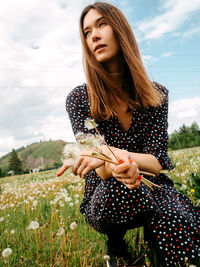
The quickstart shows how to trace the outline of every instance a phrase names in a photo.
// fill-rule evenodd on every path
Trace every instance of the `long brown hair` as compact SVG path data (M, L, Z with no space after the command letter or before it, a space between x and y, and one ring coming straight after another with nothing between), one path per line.
M90 99L91 115L97 120L107 120L115 114L109 95L109 88L116 88L116 84L114 84L108 72L104 68L102 63L98 62L87 46L83 30L83 25L84 19L89 10L93 8L102 14L107 22L112 28L121 48L121 52L125 63L124 81L126 81L126 85L123 89L125 92L124 96L119 96L123 99L125 99L132 103L133 107L137 109L142 108L146 108L150 106L156 106L160 104L161 100L159 92L155 88L155 87L148 77L142 62L137 43L131 28L122 12L117 8L110 4L101 2L97 2L87 6L82 12L80 19L80 32L83 49L83 61L87 82L87 87Z

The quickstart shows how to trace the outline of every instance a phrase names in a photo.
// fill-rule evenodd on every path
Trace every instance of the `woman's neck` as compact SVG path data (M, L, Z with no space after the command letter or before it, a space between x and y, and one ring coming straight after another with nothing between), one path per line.
M106 62L108 63L104 63L104 67L106 70L110 75L110 77L113 83L114 84L118 87L119 91L122 91L123 78L124 72L124 60L120 57L121 58L117 57L115 61L112 61L112 63Z

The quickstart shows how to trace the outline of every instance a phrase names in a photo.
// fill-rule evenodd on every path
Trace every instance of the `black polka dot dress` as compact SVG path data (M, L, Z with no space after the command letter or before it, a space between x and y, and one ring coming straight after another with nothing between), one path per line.
M123 184L113 178L102 181L93 169L86 177L84 196L80 209L84 215L87 222L97 231L104 233L103 222L122 224L128 224L131 229L139 225L144 225L149 241L153 243L157 251L167 266L173 266L176 264L183 264L185 260L192 261L200 257L200 208L193 207L192 201L180 193L176 191L171 180L163 173L156 177L150 180L158 184L162 187L160 188L155 187L152 192L145 184L141 183L140 187L130 190ZM163 169L171 170L173 167L167 152L168 142L167 128L168 124L167 118L168 114L168 90L155 82L155 85L161 92L163 96L163 103L157 107L150 107L144 110L134 110L132 116L132 122L127 132L122 127L117 117L112 118L107 121L98 122L98 130L105 138L107 143L111 146L127 150L131 152L151 154L155 156L163 167ZM66 99L66 108L75 134L79 132L90 133L95 134L95 130L89 130L84 127L84 120L91 117L90 108L86 86L85 84L74 88Z

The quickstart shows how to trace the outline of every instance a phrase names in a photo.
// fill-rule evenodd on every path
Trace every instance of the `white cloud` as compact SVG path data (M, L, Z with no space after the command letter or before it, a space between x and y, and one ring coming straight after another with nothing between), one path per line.
M147 40L150 39L158 39L162 37L163 37L163 35L167 33L171 33L178 30L183 23L187 20L192 13L200 10L200 1L198 0L194 0L190 1L186 0L168 0L166 1L161 1L162 7L160 7L160 14L149 20L146 19L142 21L137 24L137 31L139 36L142 36L142 38Z
M171 133L175 130L178 130L180 126L184 124L188 126L192 126L190 125L195 121L197 122L200 127L200 97L195 97L193 98L186 98L181 100L177 100L170 103L169 106L169 133Z
M161 56L167 58L165 57L169 57L173 55L175 53L171 52L166 52L161 55Z
M61 139L68 141L74 140L67 118L65 108L65 98L71 89L85 81L82 65L82 52L79 34L79 18L82 8L92 2L85 0L80 1L60 0L55 0L51 1L43 0L34 0L26 1L8 0L1 4L0 15L0 30L1 34L0 43L0 58L1 62L0 73L0 97L1 101L0 110L0 131L1 135L0 152L0 156L8 152L13 148L17 148L21 146L26 145L44 138Z

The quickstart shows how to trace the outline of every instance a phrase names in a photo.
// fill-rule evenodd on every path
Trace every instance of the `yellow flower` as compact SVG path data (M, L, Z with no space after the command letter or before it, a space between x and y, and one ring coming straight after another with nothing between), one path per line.
M191 193L194 193L196 191L193 189L191 189Z

